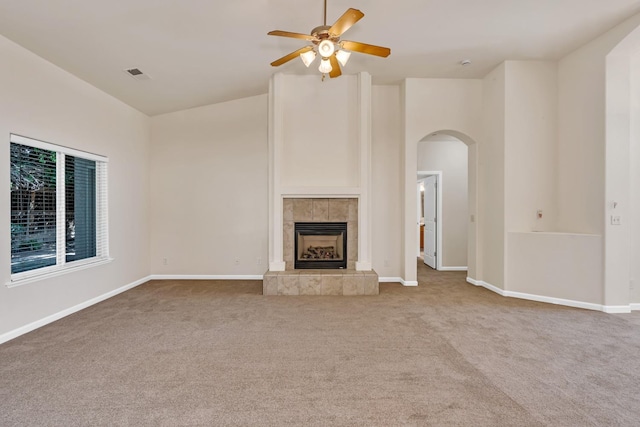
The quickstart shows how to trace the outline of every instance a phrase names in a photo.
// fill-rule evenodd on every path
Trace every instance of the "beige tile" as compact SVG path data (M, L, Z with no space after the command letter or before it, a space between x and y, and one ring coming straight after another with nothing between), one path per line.
M349 214L349 208L347 199L329 199L329 221L342 222L346 222L348 218Z
M312 220L312 199L293 199L293 219L295 222L310 221Z
M293 221L293 199L289 198L285 198L283 201L283 220L286 221Z
M358 217L358 199L347 199L349 200L348 209L348 221L356 221L357 223Z
M280 274L278 277L278 286L277 290L279 295L299 295L298 280L299 279L298 274Z
M290 271L294 270L294 263L291 261L285 261L285 271Z
M283 226L283 260L293 262L294 260L294 221L284 221Z
M300 295L321 295L322 289L322 276L318 275L311 275L299 274L299 291Z
M322 275L322 295L343 295L343 275Z
M379 295L379 286L378 277L376 273L370 274L372 273L366 272L364 274L364 295Z
M347 261L356 261L357 259L357 240L352 239L348 235L347 244Z
M352 270L356 268L355 267L356 261L347 261L347 268L348 270Z
M329 199L313 199L312 204L312 220L315 221L325 221L325 222L329 220Z
M352 238L357 240L358 236L358 223L354 221L348 221L347 224L347 235L349 239L353 239Z
M364 276L361 274L347 274L343 276L343 295L364 295Z
M272 274L266 273L263 278L263 295L278 295L278 278L277 274L271 273Z

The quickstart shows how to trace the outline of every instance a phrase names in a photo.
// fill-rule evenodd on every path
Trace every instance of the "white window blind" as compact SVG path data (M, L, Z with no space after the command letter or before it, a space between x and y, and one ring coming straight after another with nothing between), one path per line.
M11 195L11 277L12 282L57 272L105 260L109 258L108 239L107 158L101 156L16 135L11 135L10 143Z

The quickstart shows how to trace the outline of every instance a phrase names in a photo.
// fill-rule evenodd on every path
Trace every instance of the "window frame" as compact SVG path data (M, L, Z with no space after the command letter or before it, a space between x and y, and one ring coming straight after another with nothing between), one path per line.
M108 188L108 157L30 138L10 133L10 143L56 152L56 264L31 270L11 274L10 281L5 284L8 288L57 276L75 271L109 263L112 259L109 254ZM65 232L65 159L66 155L90 160L96 162L96 211L95 215L96 227L96 256L68 262L66 261ZM7 207L11 210L11 202Z

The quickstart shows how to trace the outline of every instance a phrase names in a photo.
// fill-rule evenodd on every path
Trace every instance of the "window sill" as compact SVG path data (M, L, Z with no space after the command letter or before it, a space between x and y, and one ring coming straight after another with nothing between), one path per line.
M69 273L103 265L112 262L114 258L103 258L98 260L92 260L84 262L79 261L73 264L40 273L35 272L26 276L13 279L6 283L6 287L11 288L59 276Z

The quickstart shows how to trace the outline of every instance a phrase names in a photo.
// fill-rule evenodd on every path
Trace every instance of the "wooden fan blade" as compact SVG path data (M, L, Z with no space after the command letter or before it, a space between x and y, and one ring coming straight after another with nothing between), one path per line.
M350 8L336 21L328 31L332 36L337 37L341 36L347 30L364 16L364 15L361 11L356 9Z
M356 52L383 57L388 57L391 52L390 48L366 44L364 43L349 41L341 41L340 43L343 49Z
M311 50L314 48L311 46L306 46L304 47L299 49L271 63L271 65L275 67L283 64L295 58L301 54Z
M342 74L341 71L339 63L336 57L335 53L328 59L330 59L330 63L332 67L332 71L329 74L330 78L334 78L338 77Z
M318 39L317 38L311 35L290 32L278 30L274 30L269 32L268 35L278 36L285 37L293 38L302 39L310 41L315 41Z

